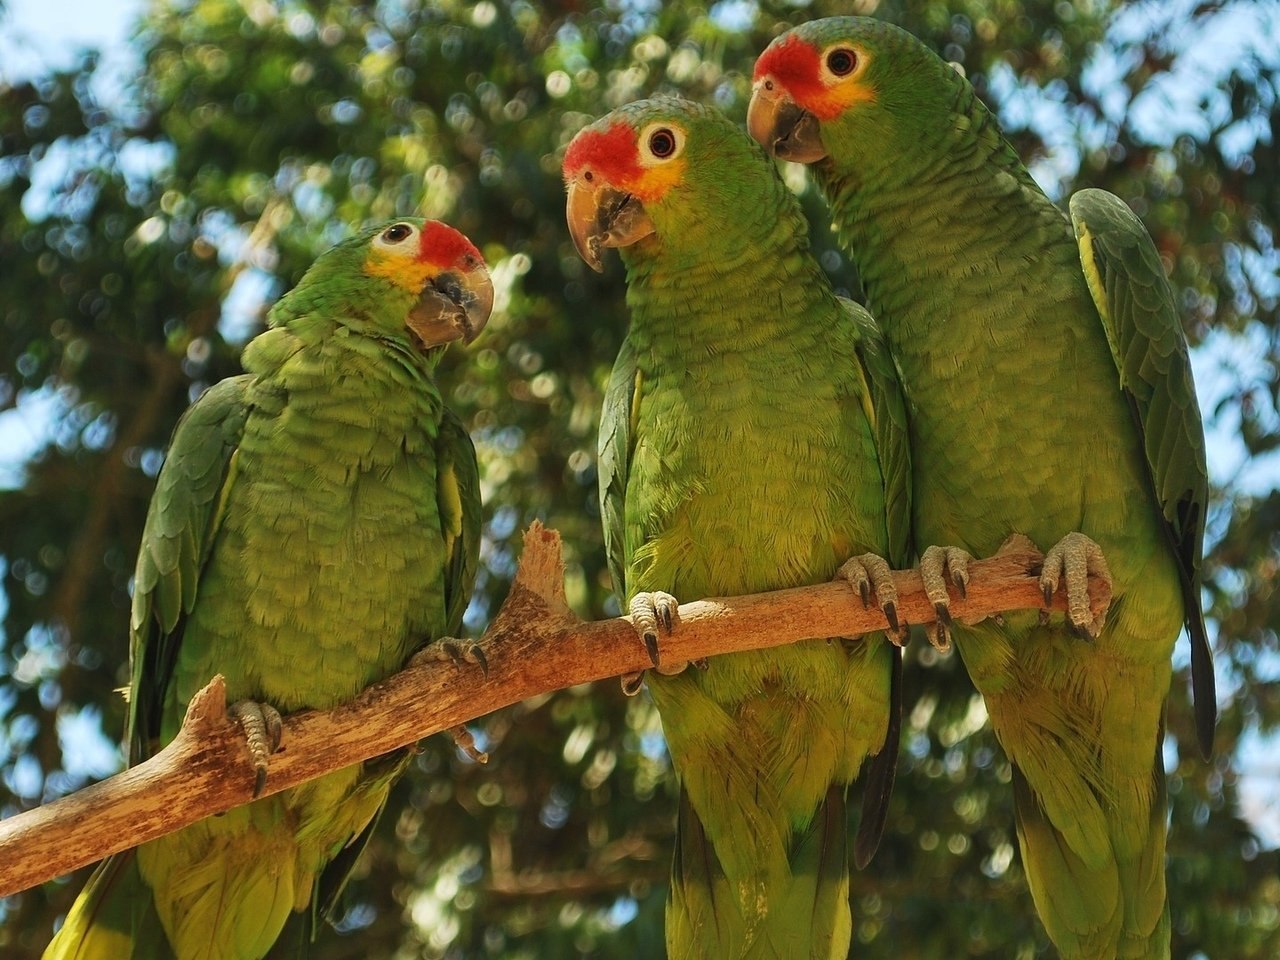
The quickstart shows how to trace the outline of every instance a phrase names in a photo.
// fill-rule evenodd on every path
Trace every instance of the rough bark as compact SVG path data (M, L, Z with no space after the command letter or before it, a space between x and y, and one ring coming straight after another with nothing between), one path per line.
M585 623L566 606L559 535L535 523L525 535L523 557L509 596L481 640L488 670L466 662L420 660L332 711L303 711L286 717L280 749L272 755L262 796L272 794L323 774L412 743L527 698L574 685L639 671L650 664L628 617ZM255 776L241 727L228 716L222 677L215 677L191 702L179 736L156 756L107 780L0 823L0 896L6 896L251 800ZM681 605L677 630L661 641L662 659L674 662L828 636L853 637L887 627L878 607L865 608L848 583L836 582L742 597L701 600ZM952 592L951 613L956 620L972 622L1000 612L1043 607L1038 578L1042 555L1028 544L973 563L966 598ZM899 617L914 625L935 623L935 614L917 571L894 572ZM1091 579L1090 592L1097 609L1109 601L1109 587ZM1065 610L1066 600L1060 587L1052 609Z

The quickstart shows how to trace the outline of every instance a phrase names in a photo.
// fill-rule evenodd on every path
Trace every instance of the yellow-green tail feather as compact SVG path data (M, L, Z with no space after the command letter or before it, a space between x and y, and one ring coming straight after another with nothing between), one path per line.
M715 956L730 956L744 960L845 960L852 934L849 907L849 862L845 787L831 786L806 828L793 836L786 873L769 877L764 886L755 891L730 882L705 830L684 790L681 794L671 892L667 915L667 949L670 960L695 960Z
M64 923L43 954L43 960L172 960L173 956L164 937L149 889L139 875L134 851L130 850L106 859L95 871L74 903Z

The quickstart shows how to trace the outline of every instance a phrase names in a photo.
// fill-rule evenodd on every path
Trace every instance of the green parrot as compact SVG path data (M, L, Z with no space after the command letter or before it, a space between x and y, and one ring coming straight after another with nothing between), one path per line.
M908 32L869 18L835 18L807 23L777 37L756 62L748 128L775 156L811 165L873 311L884 329L906 393L914 464L913 529L919 542L950 543L975 554L988 555L1014 532L1051 545L1043 582L1048 592L1064 571L1073 592L1082 589L1086 569L1108 572L1115 595L1104 625L1079 607L1064 626L1029 613L956 629L956 645L1012 764L1017 829L1023 862L1036 908L1060 954L1070 960L1168 957L1170 930L1164 875L1166 800L1161 746L1173 646L1184 624L1190 634L1198 739L1206 756L1211 747L1216 707L1211 654L1200 607L1201 561L1207 491L1204 439L1185 339L1160 258L1140 221L1117 197L1097 189L1076 193L1065 216L1039 189L968 82ZM964 555L956 552L942 565L962 576Z
M894 623L894 596L883 556L899 567L908 559L909 461L905 412L890 359L869 314L835 295L808 248L807 228L796 199L746 133L714 109L677 99L656 99L623 106L579 132L566 151L567 217L574 243L588 264L600 270L602 248L618 247L627 272L630 327L608 383L597 449L605 545L616 589L636 618L659 673L649 683L680 784L676 845L666 923L667 950L672 960L846 958L851 937L846 794L850 783L870 756L855 854L860 866L871 857L883 826L898 745L901 666L897 648L878 634L854 641L815 639L780 648L715 657L690 669L659 661L656 634L671 627L678 594L688 598L746 593L822 582L840 574L876 597Z
M406 218L364 232L326 251L269 313L269 329L246 345L243 374L213 386L184 414L175 431L147 516L136 569L131 624L131 676L127 741L130 763L140 762L174 738L190 698L216 673L223 675L239 716L271 726L282 711L332 708L397 670L425 640L441 640L458 629L474 580L482 521L474 449L462 424L445 406L432 375L448 342L474 339L489 317L494 292L483 259L468 239L443 223ZM267 953L292 915L304 951L317 913L330 907L408 755L404 750L269 796L110 858L96 870L45 954L46 960L256 960Z

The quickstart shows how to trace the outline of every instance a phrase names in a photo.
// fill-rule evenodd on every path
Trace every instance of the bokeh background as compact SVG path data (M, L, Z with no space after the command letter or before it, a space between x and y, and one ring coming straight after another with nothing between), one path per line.
M446 219L470 234L492 264L498 295L494 319L474 349L451 352L441 380L478 444L486 498L483 567L467 623L477 633L505 595L524 525L536 517L563 532L571 602L586 617L615 614L597 523L594 435L603 384L626 324L617 258L597 277L575 257L564 227L559 158L576 129L613 106L656 91L679 92L744 116L754 55L788 23L856 9L903 24L963 68L1052 196L1100 185L1123 196L1151 230L1180 297L1209 435L1213 492L1204 595L1216 648L1221 719L1214 762L1196 759L1184 644L1177 651L1164 758L1170 777L1169 875L1175 957L1226 960L1280 957L1280 686L1278 558L1280 551L1280 277L1275 240L1280 218L1280 3L984 0L494 2L198 0L98 4L56 0L0 0L0 806L8 817L119 769L129 581L146 506L175 419L208 384L238 371L238 353L272 303L322 250L360 223L415 212ZM670 767L652 705L604 683L539 698L475 722L492 762L479 768L440 737L425 743L349 888L340 922L315 948L318 958L658 958L674 809ZM910 647L904 749L886 839L870 869L854 874L855 956L1031 958L1053 955L1031 912L1013 834L1008 767L958 661ZM0 902L0 955L35 958L84 879L82 873ZM838 286L857 296L857 279L832 243L821 204L806 190L817 252ZM804 192L804 172L788 167L788 181Z

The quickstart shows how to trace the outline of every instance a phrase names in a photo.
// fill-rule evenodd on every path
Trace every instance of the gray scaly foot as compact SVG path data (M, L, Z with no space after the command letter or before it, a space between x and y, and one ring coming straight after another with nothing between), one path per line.
M956 588L962 598L966 597L969 578L968 565L973 557L960 547L935 545L927 548L921 556L919 569L927 596L934 608L937 619L935 629L930 632L930 642L939 652L948 653L951 648L951 629L953 622L950 610L950 597L948 591L948 583Z
M889 638L900 646L904 644L907 636L905 623L900 623L897 614L898 595L888 563L878 555L867 553L847 559L837 571L834 579L847 581L858 590L864 609L869 608L873 591L878 605L884 614L890 628Z
M1068 603L1068 622L1076 634L1086 639L1096 638L1100 634L1106 619L1107 608L1103 608L1095 617L1091 610L1088 579L1090 575L1101 577L1109 587L1112 582L1107 563L1098 544L1082 533L1074 532L1065 536L1046 553L1040 581L1046 607L1050 605L1061 579L1065 579Z
M489 667L486 654L479 644L470 640L448 637L444 637L428 644L410 658L410 666L432 663L449 662L459 666L468 665L478 665L487 678ZM451 728L447 731L460 751L475 763L487 763L488 754L476 748L474 737L466 727L460 724Z
M684 661L668 665L662 664L658 642L662 635L670 636L679 623L678 602L675 597L664 592L638 593L630 602L628 611L633 625L643 641L651 663L661 673L670 675L683 671L689 664ZM639 693L643 680L643 671L625 674L621 678L622 689L629 697Z
M254 798L259 797L265 785L270 755L279 749L283 727L281 714L271 705L250 700L241 700L228 707L228 715L239 723L244 731L255 774Z
M489 667L486 654L481 646L474 641L449 637L445 637L429 643L410 658L410 665L443 662L450 662L459 666L468 664L480 666L483 673L487 677Z

